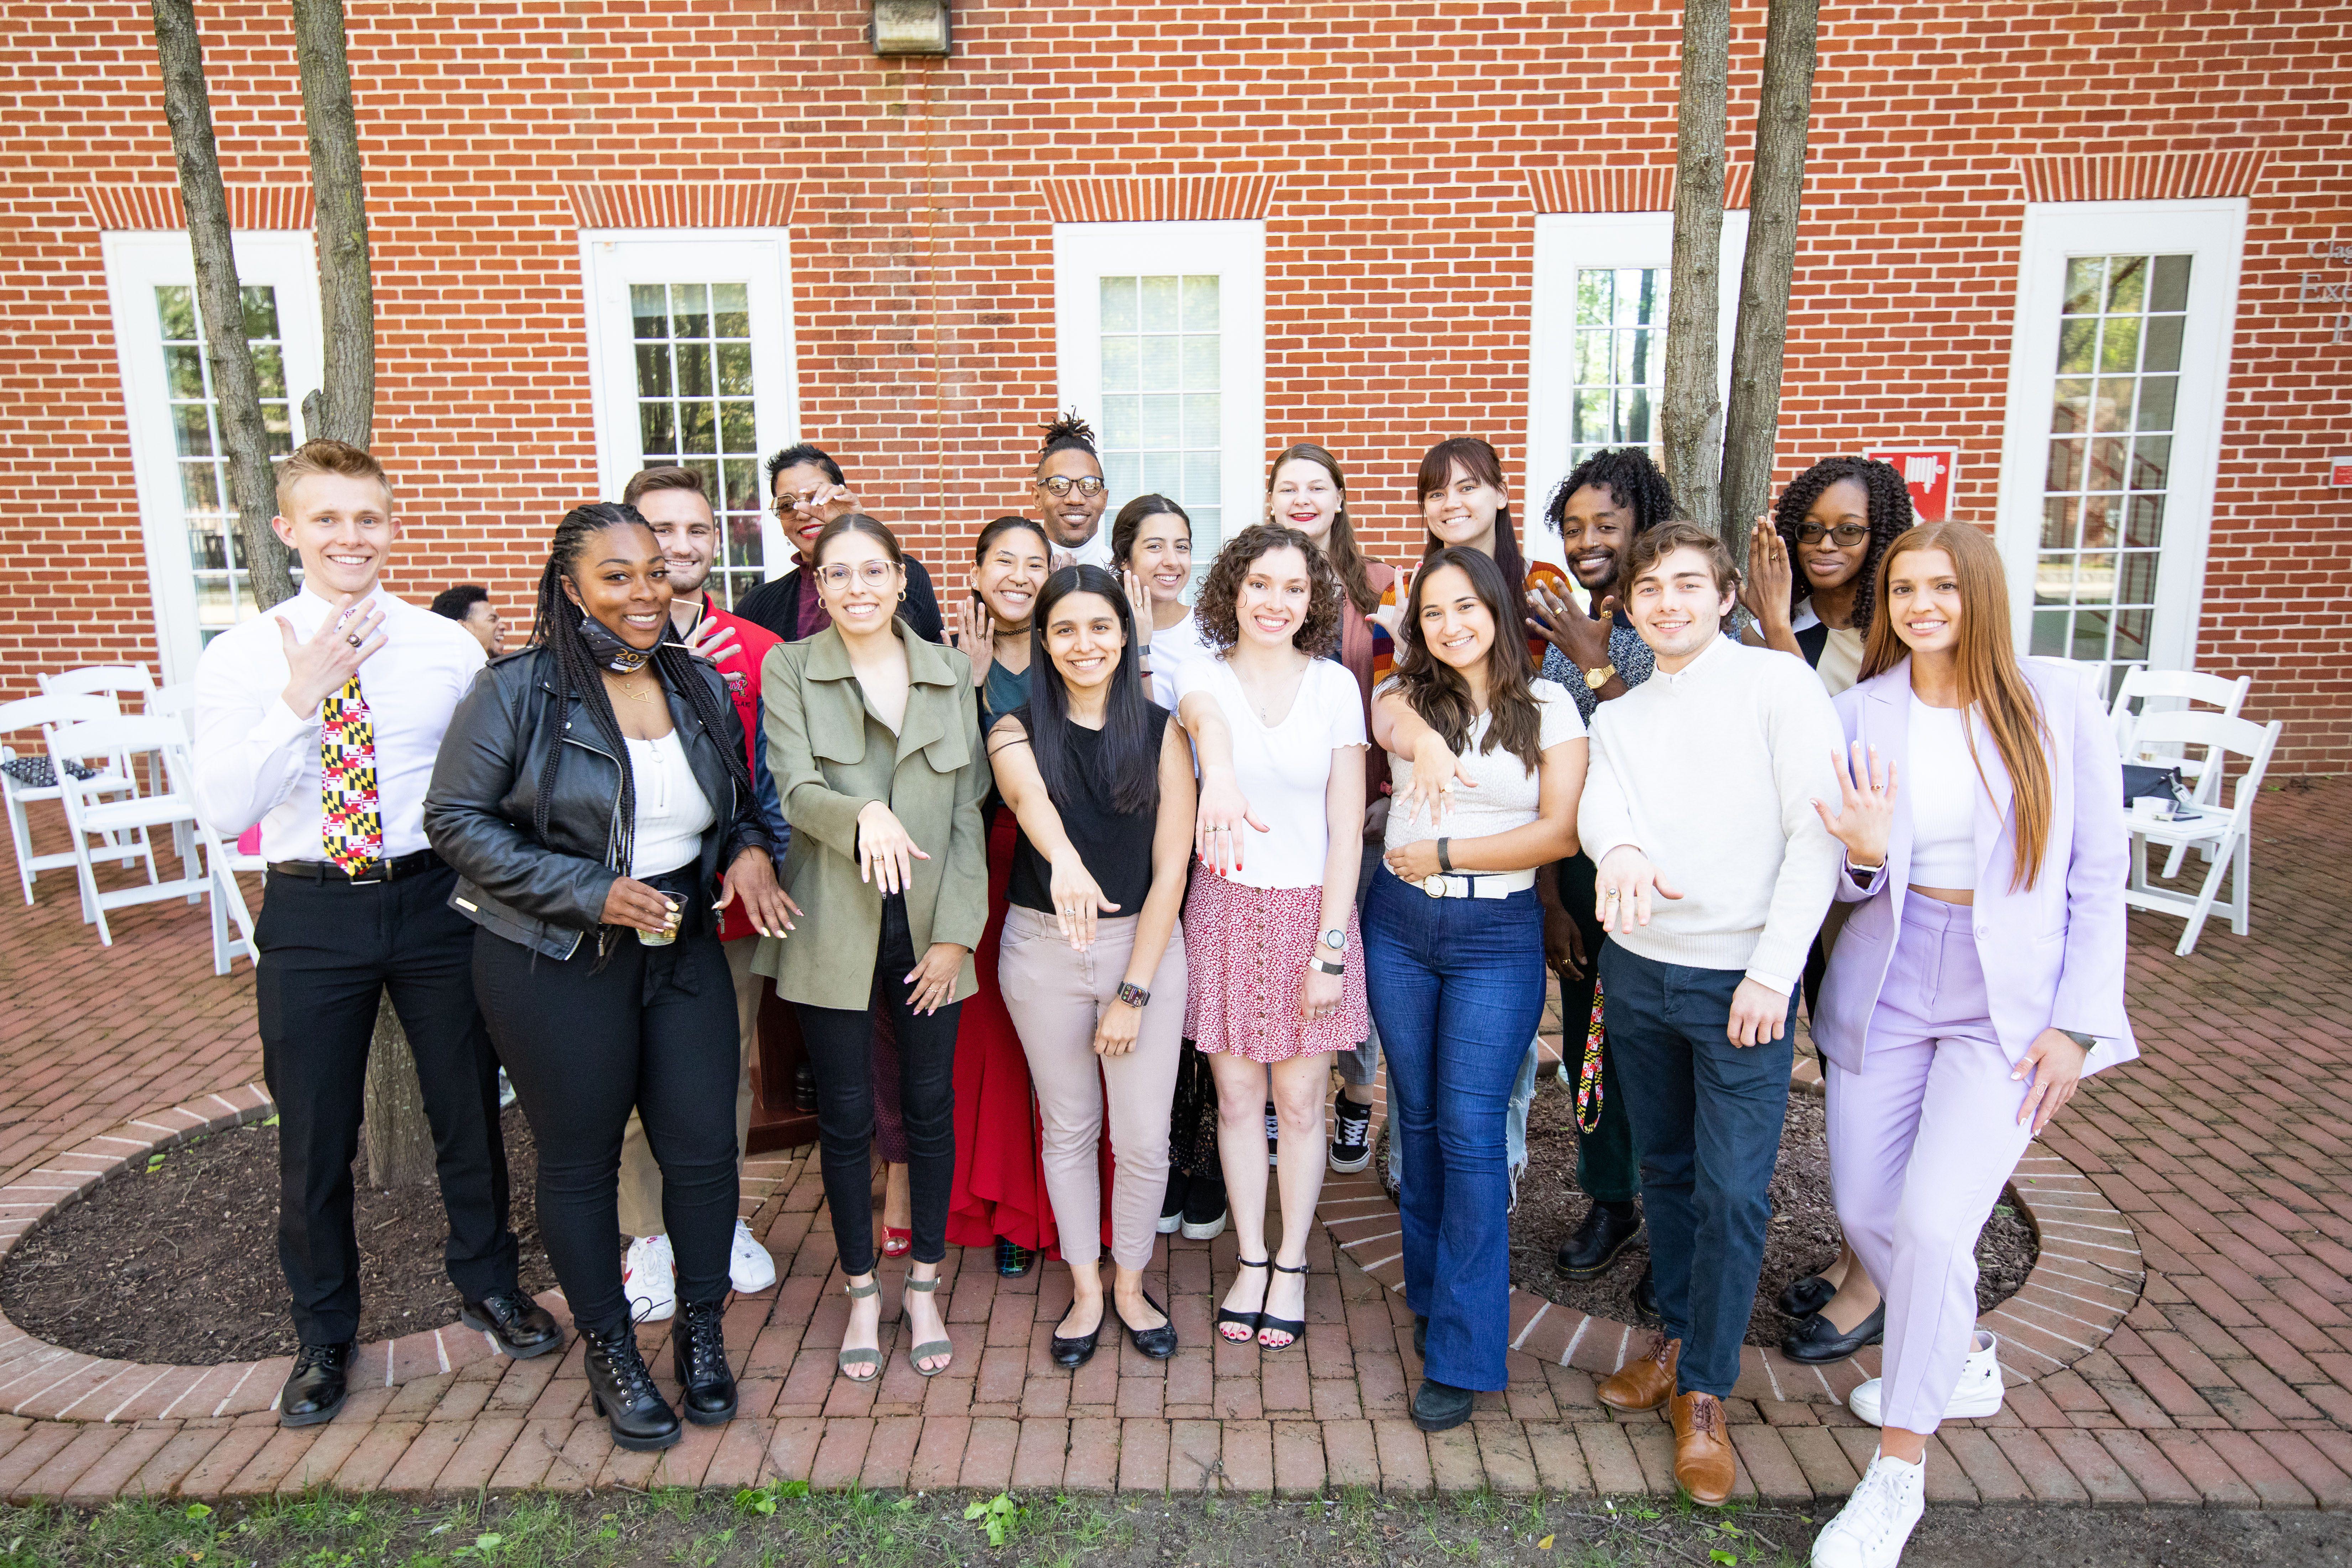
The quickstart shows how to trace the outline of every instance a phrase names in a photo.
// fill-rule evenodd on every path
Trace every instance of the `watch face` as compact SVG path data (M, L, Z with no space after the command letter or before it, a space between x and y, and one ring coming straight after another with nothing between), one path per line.
M1344 952L1346 947L1346 933L1344 929L1334 929L1322 933L1322 942L1335 952Z

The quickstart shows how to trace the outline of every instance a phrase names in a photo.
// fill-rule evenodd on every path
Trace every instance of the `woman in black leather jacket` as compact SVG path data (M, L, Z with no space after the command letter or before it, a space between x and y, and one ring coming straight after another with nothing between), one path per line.
M637 1349L619 1264L616 1174L625 1123L636 1108L663 1174L665 1221L676 1250L679 1310L673 1342L686 1417L706 1426L731 1418L737 1396L720 1331L738 1191L733 1109L740 1053L730 975L716 933L715 909L742 899L763 934L782 935L795 911L777 887L737 714L718 672L675 639L662 546L632 507L597 504L573 510L560 525L541 579L531 645L488 666L457 708L439 752L424 813L428 838L461 876L452 902L478 926L472 966L478 1002L539 1145L539 1224L583 1341L592 1397L621 1447L649 1451L678 1441L679 1419L656 1388Z

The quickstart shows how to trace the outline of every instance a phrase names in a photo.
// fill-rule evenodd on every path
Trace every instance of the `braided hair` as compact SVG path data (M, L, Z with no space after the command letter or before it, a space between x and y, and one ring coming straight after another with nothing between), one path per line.
M1569 502L1577 490L1590 487L1606 490L1619 504L1632 510L1635 538L1659 523L1675 519L1675 505L1668 481L1643 447L1629 447L1595 451L1578 465L1554 490L1546 506L1544 516L1554 533L1564 536L1564 521Z
M1880 565L1892 542L1915 525L1915 513L1908 489L1897 469L1886 462L1852 456L1825 458L1811 466L1788 485L1773 507L1774 524L1794 558L1798 531L1811 508L1830 487L1850 479L1862 484L1867 495L1868 545L1858 573L1849 624L1867 635L1875 605ZM1801 570L1791 571L1790 610L1809 596L1811 588Z
M1041 467L1045 459L1058 451L1067 449L1081 450L1100 461L1096 444L1096 435L1089 424L1074 409L1062 414L1047 426L1044 433L1038 460Z
M619 765L620 795L613 868L626 876L633 850L635 800L629 751L602 674L602 667L582 633L586 612L563 591L566 579L578 588L577 567L593 536L614 527L635 528L652 537L650 524L632 505L593 502L572 510L559 522L540 582L531 646L545 649L556 700L549 721L565 723L570 698L578 698ZM710 734L721 738L720 750L740 802L751 800L754 790L744 753L724 743L728 716L672 626L667 626L650 662L658 680L681 698ZM550 745L538 784L533 826L541 844L547 844L554 787L565 746ZM598 968L608 954L606 937L600 934Z

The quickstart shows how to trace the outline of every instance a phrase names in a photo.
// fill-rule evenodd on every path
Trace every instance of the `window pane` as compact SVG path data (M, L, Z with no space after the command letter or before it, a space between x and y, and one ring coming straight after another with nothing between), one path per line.
M674 405L666 402L647 402L640 405L642 453L646 458L675 456L677 451Z
M1597 447L1624 444L1649 447L1656 435L1654 416L1662 390L1665 272L1664 268L1579 268L1574 282L1578 328L1571 343L1570 463L1580 461Z
M2065 321L2061 323L2057 369L2063 374L2085 374L2095 368L2098 320L2092 318Z
M2090 465L2082 488L2095 491L2115 491L2124 489L2129 444L2127 439L2114 437L2098 437L2090 442Z
M2156 311L2181 311L2187 309L2187 292L2190 269L2190 257L2183 255L2154 258L2147 309Z
M1140 389L1139 340L1131 335L1105 335L1101 346L1101 379L1105 393L1126 392Z
M196 341L200 336L192 288L170 286L155 289L161 334L165 341Z
M2044 549L2062 550L2074 548L2077 542L2074 531L2077 502L2068 498L2053 497L2045 500L2041 542Z
M1139 279L1140 329L1147 332L1177 331L1181 327L1179 306L1179 278L1171 276L1142 278Z
M710 292L714 335L718 337L748 339L750 335L748 289L743 283L714 284Z
M202 399L205 395L202 350L193 346L172 346L165 349L168 395L173 398Z
M2151 375L2141 383L2137 426L2140 430L2167 431L2172 429L2179 377L2170 375Z
M682 400L678 405L679 451L686 454L709 454L717 451L715 405L707 400Z
M2065 285L2065 300L2061 312L2068 316L2095 314L2105 291L2105 258L2076 258L2069 259Z
M2066 652L2067 611L2038 610L2032 615L2031 652L2036 655L2063 657Z
M2149 373L2169 373L2179 371L2182 336L2185 321L2184 316L2150 317L2147 324L2142 369Z
M722 396L749 397L753 390L751 346L748 342L722 342L716 345L717 373L717 389Z
M678 340L709 337L709 287L701 284L671 285L670 291L673 333Z
M669 336L665 289L659 285L633 285L630 290L635 333L639 340L666 339Z
M2058 380L2053 416L2053 434L2078 433L2088 428L2092 382L2077 377L2062 377Z
M2143 310L2147 258L2135 257L2113 258L2110 265L2105 309L2108 313L2136 315Z
M1160 492L1174 497L1194 513L1196 569L1205 570L1219 542L1213 524L1203 521L1198 503L1215 500L1221 489L1223 460L1222 415L1222 279L1213 274L1107 277L1099 279L1102 332L1097 347L1103 372L1099 451L1111 510L1140 493Z
M747 399L730 399L720 403L720 449L724 451L748 450L756 446L756 438L752 403Z
M1133 278L1106 278L1101 280L1100 304L1103 331L1107 332L1132 332L1138 327L1137 279Z
M2100 344L2099 369L2103 372L2132 373L2138 369L2137 355L2140 322L2137 317L2112 318L2105 319Z
M640 397L661 397L669 395L673 390L669 348L666 342L641 342L635 348L637 371L637 390Z
M281 353L277 347L256 345L250 350L257 384L257 396L264 401L276 400L282 404L287 397L286 380Z
M709 397L715 390L712 382L710 348L706 342L681 342L676 345L675 352L677 393L683 397Z
M247 285L240 289L240 297L247 335L250 340L276 340L278 336L274 289L267 286Z
M1218 336L1192 333L1184 337L1181 362L1182 384L1188 391L1212 391L1219 388L1221 380L1221 340Z
M2129 488L2138 491L2163 491L2168 484L2171 437L2168 436L2142 436L2134 443Z
M205 404L174 405L172 410L176 448L182 457L210 456L214 451L210 422L210 405Z
M1146 390L1173 389L1181 385L1180 340L1173 336L1153 335L1136 340L1139 350L1139 385Z
M2122 508L2122 501L2116 497L2094 495L2084 498L2081 506L2081 546L2085 549L2094 550L2112 546L2115 542L2115 524Z
M2160 495L2135 495L2128 500L2124 543L2136 547L2153 547L2160 543L2164 498Z
M1182 281L1181 329L1188 332L1216 332L1221 330L1220 310L1220 279L1213 275L1204 276L1186 276Z
M2105 376L2096 383L2090 408L2093 429L2103 432L2124 431L2131 428L2135 386L2134 381L2126 377Z

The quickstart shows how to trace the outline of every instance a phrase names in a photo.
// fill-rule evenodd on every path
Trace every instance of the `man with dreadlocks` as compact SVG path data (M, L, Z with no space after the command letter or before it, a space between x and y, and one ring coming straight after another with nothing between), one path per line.
M601 503L573 509L557 529L541 582L530 646L490 666L453 714L424 810L426 833L462 878L452 900L477 926L472 963L482 1008L540 1148L539 1216L548 1252L583 1342L591 1397L620 1447L651 1451L677 1442L681 1428L640 1357L618 1257L618 1172L625 1126L635 1109L661 1173L663 1223L676 1252L677 1319L671 1339L686 1417L704 1426L731 1419L738 1401L720 1326L738 1202L734 1106L740 1063L733 984L718 933L720 915L740 903L763 937L790 930L792 911L776 881L740 719L719 670L689 653L673 627L665 547L635 507Z
M415 1057L449 1226L444 1266L465 1303L461 1319L523 1358L561 1349L561 1328L517 1286L517 1242L508 1225L508 1173L499 1127L497 1064L474 994L471 927L448 904L457 877L429 846L422 816L427 780L455 706L485 665L483 647L463 626L381 591L381 570L400 531L385 470L365 450L332 440L300 447L278 470L276 531L301 558L305 585L295 598L221 635L205 648L195 672L195 794L209 823L226 838L259 826L268 874L257 939L258 1020L266 1079L280 1120L280 1250L299 1347L277 1407L282 1426L327 1422L343 1405L361 1301L352 1171L362 1111L366 1063L382 996L388 992Z
M1093 429L1074 410L1056 418L1045 430L1033 479L1034 508L1055 548L1051 563L1055 570L1068 564L1092 564L1109 569L1113 565L1110 539L1100 524L1108 499Z

